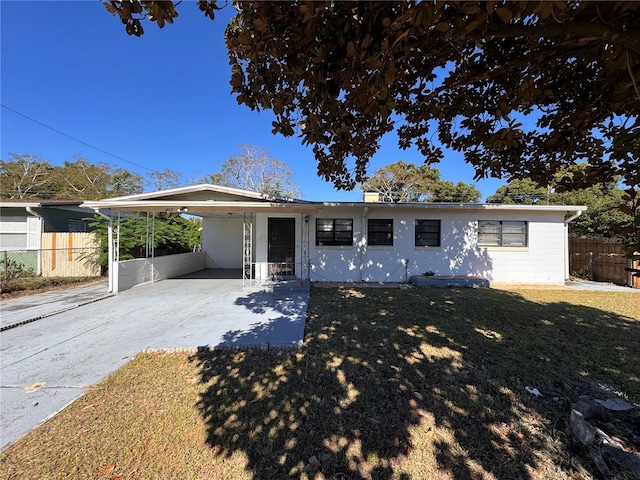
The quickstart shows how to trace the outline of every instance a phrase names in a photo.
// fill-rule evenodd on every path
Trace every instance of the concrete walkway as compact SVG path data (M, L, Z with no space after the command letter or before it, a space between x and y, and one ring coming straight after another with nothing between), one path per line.
M139 287L30 323L0 333L0 404L2 411L0 422L0 449L4 449L31 429L59 411L83 393L87 387L100 382L104 377L129 361L141 350L161 348L194 349L198 347L298 346L302 343L309 292L242 292L242 280L199 278L178 278ZM30 302L24 297L26 307Z
M42 293L19 297L0 301L0 327L4 330L22 324L33 321L92 302L111 296L108 292L108 281L101 281L87 285L53 290Z
M622 286L604 282L597 282L593 281L583 280L576 279L576 280L567 281L566 285L574 289L580 290L601 291L621 292L630 293L640 293L640 289Z

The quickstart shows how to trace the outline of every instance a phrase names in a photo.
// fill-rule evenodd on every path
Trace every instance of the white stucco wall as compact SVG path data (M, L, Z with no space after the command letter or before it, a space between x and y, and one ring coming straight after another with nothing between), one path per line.
M406 281L408 276L432 271L439 275L451 275L478 276L496 282L521 283L563 283L565 255L564 244L564 212L491 211L466 210L379 208L370 205L365 219L362 214L362 208L348 208L333 207L325 208L318 214L310 216L310 242L311 281L344 281L399 282ZM477 220L519 220L528 222L528 246L521 248L477 247ZM322 247L315 244L315 218L352 218L354 226L354 246L336 246ZM367 246L366 238L367 218L394 218L394 246ZM441 247L415 247L415 219L441 220Z
M295 217L296 223L296 273L299 277L306 278L307 265L311 281L343 281L404 282L412 275L432 271L439 275L475 276L488 279L493 282L562 284L565 279L565 236L564 211L535 211L500 209L470 209L381 207L373 204L366 206L366 214L362 206L325 206L317 213L309 214L309 222L304 221L306 214L257 213L253 217L253 261L258 263L255 274L260 277L260 264L266 264L268 256L268 217ZM241 268L243 239L242 230L243 218L232 217L228 218L205 218L203 224L203 248L207 257L207 268ZM477 246L477 220L527 221L528 230L528 246L520 248ZM353 218L353 246L316 246L315 230L317 218ZM367 219L394 219L394 246L367 246ZM415 247L415 219L441 220L441 247Z
M230 216L228 217L212 217L203 219L203 239L202 248L206 255L206 268L243 268L243 224L244 220L242 216ZM295 218L295 258L296 268L302 271L302 228L306 228L303 214L295 213L257 213L252 216L252 261L262 265L255 267L254 273L257 277L266 276L266 264L268 257L268 218Z
M148 258L127 260L119 262L117 269L117 277L116 291L123 291L138 285L155 281L176 277L201 270L205 268L205 256L204 252L196 252L155 257L154 259Z
M218 268L231 269L242 268L243 258L243 218L235 216L226 217L203 218L203 238L202 249L206 254L206 268Z

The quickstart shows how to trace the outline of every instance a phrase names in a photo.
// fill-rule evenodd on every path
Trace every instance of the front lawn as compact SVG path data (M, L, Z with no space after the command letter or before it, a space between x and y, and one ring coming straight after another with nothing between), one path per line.
M367 479L586 479L595 472L583 450L572 443L566 430L569 408L579 395L607 385L624 393L632 403L640 401L640 295L636 293L585 292L564 290L523 290L519 291L364 288L313 288L310 301L305 346L301 351L222 351L193 355L141 354L58 415L0 454L0 478L33 479L64 478L120 479L274 479L307 478L344 480ZM541 398L527 393L525 385L539 389Z

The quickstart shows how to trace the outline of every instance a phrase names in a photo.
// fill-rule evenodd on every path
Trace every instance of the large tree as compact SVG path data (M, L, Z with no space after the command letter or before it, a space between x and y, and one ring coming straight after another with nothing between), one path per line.
M153 171L147 174L147 182L156 190L166 190L180 187L184 185L183 179L181 173L171 169L166 169L161 171Z
M237 155L230 156L222 165L220 171L205 177L203 181L256 192L275 197L300 197L301 193L293 178L287 163L270 156L266 149L250 145L241 144Z
M72 161L67 161L61 166L51 165L49 161L32 154L25 154L21 155L11 154L8 161L0 160L0 197L8 199L16 198L21 199L27 198L40 199L75 200L91 200L139 193L143 191L143 181L142 177L123 168L104 163L92 163L85 159L79 157Z
M477 190L475 186L461 182L454 184L453 182L441 180L440 173L436 168L426 165L417 166L412 163L399 161L376 170L372 176L367 178L362 186L364 192L375 192L379 194L382 201L391 202L479 202L482 193Z
M549 203L549 188L541 186L537 183L529 179L513 180L498 188L494 194L486 198L486 203L522 204L542 204Z
M56 197L60 199L94 200L109 197L113 197L141 193L143 189L143 181L142 177L125 169L105 163L92 163L78 156L73 162L65 161L63 167L55 167L51 180L57 190Z
M32 154L10 154L10 161L0 160L0 198L5 199L25 199L34 198L45 199L52 198L55 194L52 190L52 186L50 182L53 168L48 161Z
M441 146L464 152L464 158L476 169L476 177L530 178L543 184L566 165L585 160L590 166L584 178L568 177L567 182L595 183L619 174L628 186L640 185L638 158L640 147L640 2L601 2L479 1L423 2L359 2L307 1L279 2L242 1L233 3L238 12L226 29L226 41L232 67L231 86L239 101L254 109L270 109L275 114L274 133L301 136L303 143L312 145L318 164L318 174L341 188L352 188L367 177L367 165L382 136L396 127L401 148L416 144L428 163L442 159ZM120 16L130 34L141 35L143 16L163 27L178 15L173 2L136 1L106 1L107 10ZM199 8L213 20L217 4L212 0L199 0Z

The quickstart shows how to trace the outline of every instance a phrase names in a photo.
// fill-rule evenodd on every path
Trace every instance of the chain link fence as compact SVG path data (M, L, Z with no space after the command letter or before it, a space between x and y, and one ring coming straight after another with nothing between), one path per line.
M94 247L88 248L70 248L27 250L6 250L0 251L0 283L5 284L12 279L34 277L95 277L100 276L100 267L97 262L99 253L99 249Z

